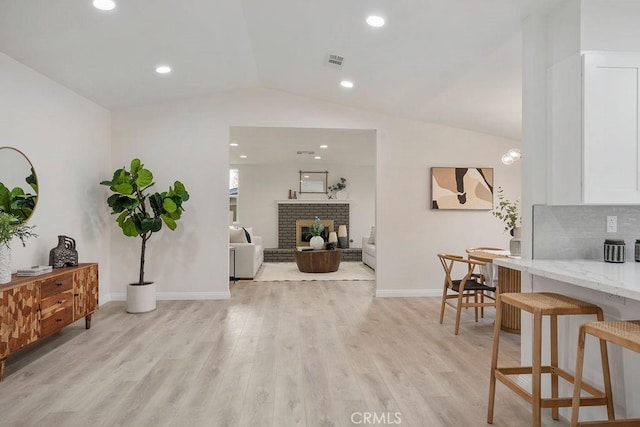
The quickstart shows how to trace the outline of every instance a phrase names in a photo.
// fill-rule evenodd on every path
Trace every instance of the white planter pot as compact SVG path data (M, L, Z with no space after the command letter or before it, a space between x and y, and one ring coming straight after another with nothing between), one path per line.
M314 249L323 249L324 245L324 239L320 236L313 236L310 241L310 246Z
M521 256L521 228L519 227L515 227L514 230L513 237L510 241L510 255L513 256Z
M126 311L129 313L144 313L152 311L156 309L156 284L153 282L148 282L143 286L130 284L127 287L127 298Z
M5 284L11 282L11 249L5 244L0 242L0 284Z

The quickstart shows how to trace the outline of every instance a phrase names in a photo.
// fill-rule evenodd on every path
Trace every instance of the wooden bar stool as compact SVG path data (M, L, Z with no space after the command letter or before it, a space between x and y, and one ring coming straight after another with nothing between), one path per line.
M605 349L607 341L627 349L640 353L640 320L632 321L610 321L588 322L581 325L579 333L577 357L571 421L571 427L578 426L579 406L584 406L582 402L584 398L580 397L580 393L582 382L583 365L585 344L585 335L589 334L600 339L601 345L604 341ZM615 420L609 367L608 363L603 365L603 376L605 388L605 392L607 396L608 422L591 422L581 423L580 426L595 425L607 425L640 426L640 419Z
M552 419L559 420L558 407L572 407L572 399L568 397L564 398L558 397L558 377L574 384L574 377L558 366L558 345L557 316L562 315L584 315L595 314L598 320L603 320L603 314L601 308L593 304L558 294L552 293L505 293L499 295L496 304L496 310L490 382L487 422L491 424L493 419L496 379L500 381L532 405L532 426L537 427L541 425L541 408L552 408ZM500 328L503 305L512 306L533 314L533 343L532 366L502 367L497 366L499 344ZM583 383L580 387L593 396L580 398L580 404L584 406L611 405L602 391ZM550 349L551 357L549 366L542 366L542 316L550 316ZM514 380L511 375L532 374L532 393L528 392ZM543 374L551 374L551 398L541 398L541 375ZM601 341L601 349L603 368L608 361L605 342Z

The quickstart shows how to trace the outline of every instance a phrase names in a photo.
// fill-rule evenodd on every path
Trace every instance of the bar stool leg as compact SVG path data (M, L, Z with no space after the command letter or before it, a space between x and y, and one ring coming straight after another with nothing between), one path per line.
M551 394L552 398L558 398L558 376L555 370L558 368L558 336L557 315L550 315L550 333L551 341L550 339L551 353L551 363L552 368L551 373ZM552 417L555 421L559 419L559 408L552 408Z
M581 325L579 329L578 346L576 358L576 364L574 380L574 387L572 405L572 409L570 427L576 427L578 422L579 414L580 397L582 385L582 377L585 343L585 330L584 325Z
M608 420L615 420L615 414L614 409L611 382L610 371L608 359L607 343L606 340L599 339L600 343L600 347L602 368L604 385L604 390L606 397L607 405L606 403ZM603 321L604 317L602 311L603 310L598 310L597 316L599 321ZM583 345L584 348L584 342Z
M542 328L542 315L540 310L536 309L533 314L533 337L532 384L532 427L540 427L541 423L541 372Z
M495 397L495 392L496 382L495 371L497 368L497 363L499 346L500 330L502 311L502 304L499 294L496 298L496 309L494 325L494 332L492 353L490 377L489 399L488 404L487 423L492 424L493 420Z

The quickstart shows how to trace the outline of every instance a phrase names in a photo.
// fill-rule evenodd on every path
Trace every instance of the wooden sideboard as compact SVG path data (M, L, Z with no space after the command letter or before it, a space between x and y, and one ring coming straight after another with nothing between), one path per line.
M72 267L64 267L47 274L31 277L19 277L14 275L11 282L0 286L0 382L4 376L5 361L8 356L30 344L48 336L68 325L84 317L87 330L91 325L91 316L98 308L98 264L88 263Z

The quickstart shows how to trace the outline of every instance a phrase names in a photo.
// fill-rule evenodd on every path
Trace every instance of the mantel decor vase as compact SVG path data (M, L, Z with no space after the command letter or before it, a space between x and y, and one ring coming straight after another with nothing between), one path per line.
M67 236L62 235L58 237L58 245L50 251L49 258L49 265L55 268L59 268L67 266L74 266L78 265L78 254L76 248L76 243L74 239Z
M0 242L0 284L5 284L11 282L11 251L10 247L6 244Z
M339 225L337 234L339 247L344 249L348 248L348 236L347 229L346 225Z
M515 227L512 231L512 235L513 235L512 239L510 241L509 247L511 256L521 256L521 228L519 227Z
M313 236L310 240L310 246L314 249L318 250L323 248L324 246L324 239L320 236Z

